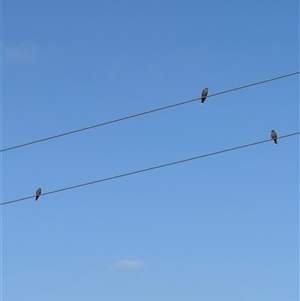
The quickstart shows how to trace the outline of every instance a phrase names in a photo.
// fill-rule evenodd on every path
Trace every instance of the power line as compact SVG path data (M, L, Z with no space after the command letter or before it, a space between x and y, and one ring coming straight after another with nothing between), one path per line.
M50 140L69 135L88 130L95 128L100 127L114 123L120 122L126 120L149 114L168 109L187 104L201 99L201 97L196 98L169 105L154 109L135 114L119 118L105 122L86 127L59 134L40 139L21 144L6 148L2 149L0 152L4 152L23 147L34 144L40 143L45 141ZM212 97L231 92L261 84L281 79L286 77L293 76L300 73L300 70L295 72L291 73L272 78L249 84L238 87L208 95L207 98Z
M60 192L77 188L98 183L112 180L133 175L146 172L157 169L164 168L170 166L179 164L211 156L218 155L223 153L245 148L264 143L271 141L269 139L264 140L230 148L206 154L188 158L163 164L147 168L134 171L113 176L93 181L75 185L59 189L44 193L42 193L42 197L43 196ZM5 202L0 203L1 206L30 199L35 197L35 195L25 197ZM293 136L300 134L300 132L297 132L285 135L276 138L281 139Z

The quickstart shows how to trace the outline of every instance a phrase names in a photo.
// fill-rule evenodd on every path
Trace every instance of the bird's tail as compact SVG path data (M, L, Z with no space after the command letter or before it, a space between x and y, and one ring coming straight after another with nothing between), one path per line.
M277 139L274 139L274 140L275 145L279 144L277 143Z
M39 196L38 197L37 195L35 200L37 201L37 200Z

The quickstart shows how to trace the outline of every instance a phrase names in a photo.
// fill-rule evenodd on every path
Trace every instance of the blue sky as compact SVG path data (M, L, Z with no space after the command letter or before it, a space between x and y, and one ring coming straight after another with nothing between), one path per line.
M298 300L299 270L299 137L279 139L277 147L272 142L179 165L59 193L43 196L35 203L34 198L1 207L2 301L95 300L117 301L154 300L265 301ZM2 40L1 149L64 132L198 97L205 86L211 94L299 70L299 1L294 1L159 1L73 1L3 0L2 5ZM53 140L1 153L1 202L33 195L39 186L45 192L269 138L271 129L275 129L279 136L299 131L299 75L210 98L201 106L199 101L183 106Z

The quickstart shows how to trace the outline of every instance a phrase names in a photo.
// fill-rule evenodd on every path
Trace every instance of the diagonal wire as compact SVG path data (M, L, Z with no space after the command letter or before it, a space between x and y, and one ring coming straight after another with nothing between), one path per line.
M74 189L85 186L92 185L98 183L112 180L133 175L146 172L157 169L164 168L170 166L179 164L207 157L221 154L227 152L249 147L263 143L270 142L270 139L260 141L247 144L226 149L197 156L184 159L163 164L151 167L130 172L117 175L88 182L55 190L48 192L42 194L43 196L56 193L62 192L68 190ZM35 195L25 197L5 202L0 203L1 206L30 199L35 197ZM300 132L297 132L285 135L276 138L281 139L293 136L300 134Z
M149 114L168 109L194 102L202 98L200 97L192 99L173 104L154 109L142 112L127 116L119 118L105 122L82 128L63 133L43 138L25 143L2 149L0 152L6 152L15 149L20 148L34 144L40 143L45 141L50 140L69 135L99 127L100 127L115 123L130 119ZM242 89L248 88L253 86L258 85L277 80L287 77L296 75L300 73L300 70L295 72L268 79L253 83L234 88L209 95L206 97L214 97L223 94L228 93Z

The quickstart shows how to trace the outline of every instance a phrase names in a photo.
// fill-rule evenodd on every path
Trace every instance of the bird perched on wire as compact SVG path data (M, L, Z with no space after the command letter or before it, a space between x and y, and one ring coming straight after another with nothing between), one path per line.
M277 141L277 132L276 134L275 130L271 130L271 139L273 139L276 146L278 144Z
M203 89L201 97L201 104L203 104L208 94L208 88L204 88L206 89Z
M34 200L38 201L37 200L41 194L41 188L38 188L36 192L36 199Z

